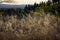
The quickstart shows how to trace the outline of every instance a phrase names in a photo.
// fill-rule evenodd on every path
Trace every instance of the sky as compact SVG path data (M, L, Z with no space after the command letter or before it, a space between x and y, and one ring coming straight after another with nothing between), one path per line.
M14 2L12 3L1 3L4 4L18 4L16 5L25 4L34 4L35 2L38 3L43 2L41 1L45 2L49 0L14 0Z
M42 1L48 1L46 0L14 0L19 4L34 4L36 1L36 3L40 3Z

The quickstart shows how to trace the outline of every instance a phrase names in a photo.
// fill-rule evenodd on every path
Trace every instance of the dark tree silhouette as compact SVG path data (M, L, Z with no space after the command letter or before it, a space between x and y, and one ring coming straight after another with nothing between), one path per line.
M49 1L46 3L48 7L49 6L51 5L51 1Z
M60 0L52 0L53 3L58 2L58 4Z
M27 4L24 9L26 11L28 7Z
M34 8L35 8L39 5L37 3L34 3Z

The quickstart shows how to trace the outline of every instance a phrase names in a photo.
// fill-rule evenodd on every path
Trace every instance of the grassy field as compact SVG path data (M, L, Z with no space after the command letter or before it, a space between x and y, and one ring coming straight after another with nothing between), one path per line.
M33 15L28 14L28 16L27 17L23 15L23 18L21 19L18 18L17 15L14 15L8 16L9 15L5 16L0 16L0 40L60 40L60 18L57 17L48 13L49 14L44 13L34 12Z

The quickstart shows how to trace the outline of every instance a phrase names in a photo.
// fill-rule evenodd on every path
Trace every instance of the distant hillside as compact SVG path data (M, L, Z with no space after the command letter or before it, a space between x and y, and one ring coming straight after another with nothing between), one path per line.
M20 8L24 9L25 5L14 5L4 4L0 4L0 8Z

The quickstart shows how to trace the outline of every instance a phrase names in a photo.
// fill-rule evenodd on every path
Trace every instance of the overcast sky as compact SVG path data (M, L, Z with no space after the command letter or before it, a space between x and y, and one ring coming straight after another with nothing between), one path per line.
M36 3L34 2L39 3L43 1L46 2L48 0L14 0L15 3L12 4L33 4ZM6 3L5 2L5 4L6 4Z
M48 0L14 0L16 3L21 4L34 4L36 1L36 3L40 3L41 1L45 1L44 2Z

